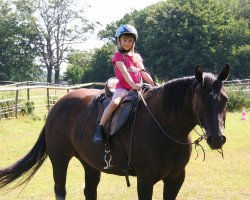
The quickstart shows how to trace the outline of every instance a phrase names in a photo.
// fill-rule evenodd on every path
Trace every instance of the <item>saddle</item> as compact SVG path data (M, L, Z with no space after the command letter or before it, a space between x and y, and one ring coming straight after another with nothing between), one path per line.
M106 137L109 138L109 136L113 135L121 131L126 128L126 132L131 132L129 147L129 153L127 156L124 151L124 150L121 146L119 141L119 137L116 137L118 141L118 151L120 155L122 164L122 169L124 173L128 188L130 185L129 179L128 177L131 171L130 162L133 134L133 128L136 116L136 112L140 99L137 91L132 90L123 98L118 107L113 113L108 122L104 128L106 133L107 133ZM108 105L112 99L112 96L115 90L115 87L118 81L116 78L110 78L106 83L104 93L99 96L97 100L98 104L98 112L97 123L98 125L104 110ZM108 169L112 167L110 163L112 159L112 156L110 152L110 143L108 138L105 147L105 153L104 160L107 165L103 169ZM151 86L145 83L142 88L142 93L148 90Z
M105 131L109 136L113 135L123 128L127 124L128 120L133 113L138 102L138 95L137 91L133 90L131 90L122 100L119 106L114 112L105 126ZM104 110L108 105L112 99L113 94L115 90L115 86L118 81L116 78L110 78L106 83L104 93L100 95L99 99L100 99L98 104L99 110L98 112L97 123L99 122Z

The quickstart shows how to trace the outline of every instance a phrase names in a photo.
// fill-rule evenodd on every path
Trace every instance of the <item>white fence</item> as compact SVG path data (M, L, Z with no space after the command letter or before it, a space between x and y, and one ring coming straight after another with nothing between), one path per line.
M43 116L47 116L48 112L55 103L60 98L72 90L83 88L92 88L99 87L104 88L105 83L96 82L90 83L81 84L72 86L62 85L51 85L47 83L35 82L20 82L18 83L8 83L8 85L0 85L0 120L9 118L18 117L18 114L22 113L23 109L27 107L27 102L33 102L35 108L34 110L36 115ZM228 90L233 91L237 91L241 90L250 93L250 79L246 79L242 80L224 81Z
M238 91L240 90L244 92L250 93L250 79L244 79L240 80L236 80L226 81L225 82L226 87L230 90L228 91Z
M20 83L17 83L0 86L0 119L5 119L9 118L18 117L18 114L22 114L28 106L34 107L35 114L41 116L46 116L48 112L55 103L60 98L72 90L83 88L92 88L99 87L103 88L106 83L100 83L98 82L82 84L72 86L58 85L50 85L46 83L24 82Z

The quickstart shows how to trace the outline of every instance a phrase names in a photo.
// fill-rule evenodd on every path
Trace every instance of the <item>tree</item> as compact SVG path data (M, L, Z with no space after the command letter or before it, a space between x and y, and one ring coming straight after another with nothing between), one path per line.
M74 45L85 41L88 33L92 32L94 28L94 24L89 22L84 16L84 11L75 0L39 0L35 1L27 0L16 0L17 9L21 12L30 13L37 18L36 26L38 42L37 41L36 46L40 54L41 62L47 70L47 81L51 83L52 79L52 70L56 71L55 72L55 82L59 83L60 67L65 58L66 54L70 49ZM32 13L34 7L37 9Z
M0 55L0 79L2 80L23 81L33 79L38 76L41 72L40 68L34 63L34 60L37 52L33 45L36 40L36 32L32 22L30 21L26 21L13 10L10 3L7 1L0 0Z
M70 84L77 84L81 82L83 74L84 74L90 70L90 64L92 57L93 52L81 51L73 51L68 54L67 58L66 58L68 62L67 69L64 75L64 80L66 81Z
M93 54L90 63L90 67L88 71L84 72L82 79L82 82L90 82L97 81L104 82L109 79L109 78L114 77L114 72L113 65L111 61L113 55L115 50L115 47L113 43L111 42L104 45L104 46L99 49L96 49Z
M143 57L145 66L149 68L156 73L159 78L164 79L168 79L176 77L184 76L193 74L193 69L196 64L201 64L205 70L214 71L219 71L221 66L231 61L236 51L243 46L249 43L249 30L248 25L249 21L245 18L238 17L240 14L236 12L239 1L231 0L181 0L177 1L173 0L168 0L148 7L140 11L135 11L130 14L124 16L123 19L109 25L106 30L99 33L100 37L108 39L112 38L116 28L121 24L128 23L133 24L137 29L139 34L139 38L137 42L136 47ZM240 60L244 57L243 55Z
M234 54L231 60L232 60L231 63L235 66L232 71L233 77L238 79L245 78L250 78L250 59L249 61L250 55L250 45L245 45L247 46L243 46L235 50Z
M94 50L90 52L84 51L73 51L68 55L67 59L68 61L68 65L67 70L65 74L64 80L74 84L76 83L83 82L83 83L90 82L104 82L110 78L114 76L113 64L112 64L111 60L115 50L115 45L111 42L106 44L102 47L98 49L94 49Z

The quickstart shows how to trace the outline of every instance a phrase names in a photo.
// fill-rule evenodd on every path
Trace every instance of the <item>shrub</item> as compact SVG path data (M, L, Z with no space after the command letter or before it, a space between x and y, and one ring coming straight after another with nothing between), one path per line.
M247 93L242 90L229 90L227 93L229 97L228 106L228 110L232 112L233 111L237 111L241 110L243 106L247 108L250 108L250 94Z
M35 107L34 106L34 102L27 101L23 106L22 106L20 111L22 115L33 114L34 114Z
M9 118L14 116L14 114L13 101L4 101L6 102L1 102L0 105L0 119L3 118Z

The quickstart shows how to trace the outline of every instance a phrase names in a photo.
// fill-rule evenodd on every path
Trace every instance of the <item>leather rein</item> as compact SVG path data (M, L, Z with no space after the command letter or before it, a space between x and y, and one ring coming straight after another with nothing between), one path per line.
M154 115L148 106L148 105L143 96L141 92L139 90L138 93L147 110L155 122L163 133L170 139L175 142L179 144L186 145L195 145L196 154L196 158L197 160L198 156L197 146L201 147L201 148L203 152L204 157L203 158L203 162L205 159L205 151L203 147L200 143L203 139L207 140L207 136L205 128L202 126L201 121L199 114L198 109L196 109L196 113L198 120L198 125L199 125L201 129L203 134L198 133L196 129L195 128L193 129L199 136L200 137L193 142L183 142L179 140L176 139L167 133L163 128ZM218 150L219 153L222 154L223 159L224 157L224 156L222 148L221 147L221 151Z

